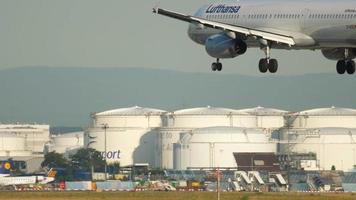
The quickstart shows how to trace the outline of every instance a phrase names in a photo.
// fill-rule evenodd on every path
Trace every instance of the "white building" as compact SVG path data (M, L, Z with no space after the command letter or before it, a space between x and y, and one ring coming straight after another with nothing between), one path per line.
M46 144L46 152L52 152L54 151L58 153L65 154L63 155L68 156L72 153L75 153L76 150L84 147L84 132L74 132L72 133L68 133L56 135L51 135L51 140L50 142Z
M0 160L7 160L11 158L15 161L27 163L21 169L27 172L34 172L39 170L41 163L44 158L44 150L45 144L49 142L49 125L23 124L0 124Z
M340 128L316 128L314 129L285 130L284 135L285 142L279 145L281 146L280 152L287 154L292 152L295 153L315 153L317 158L317 168L321 170L330 170L334 165L337 170L349 171L353 170L356 163L356 129Z
M137 163L147 163L154 167L184 169L190 167L212 167L220 165L222 167L234 167L235 162L232 156L227 159L219 160L217 155L222 152L224 159L233 152L276 152L275 143L280 142L278 153L284 154L293 153L315 153L317 157L317 164L320 169L330 169L333 164L337 169L350 170L355 163L355 142L354 129L356 129L356 110L352 109L334 107L309 110L295 113L277 109L260 107L238 110L207 106L180 110L172 112L149 108L134 107L111 110L92 115L90 127L85 131L84 146L92 147L106 154L108 162L120 162L122 166L128 166ZM271 135L276 136L272 142ZM202 154L203 151L211 152ZM106 146L107 151L103 152Z
M9 158L21 156L30 156L32 155L32 151L27 150L26 147L26 138L23 136L19 136L12 134L6 133L4 134L0 134L0 157L4 157Z
M167 115L168 119L167 118L168 122L167 126L160 128L159 131L158 149L157 150L160 154L159 158L161 159L157 161L158 167L172 169L174 164L173 155L173 148L174 144L179 142L181 134L188 133L196 129L201 128L222 126L225 127L243 127L248 126L255 123L255 117L243 112L232 109L207 106L208 107L203 107L186 109L175 111Z
M285 117L288 125L281 133L280 149L281 153L315 153L317 157L317 168L321 170L330 170L333 165L339 170L349 171L353 169L356 164L355 150L356 148L356 135L355 131L356 125L356 109L333 107L327 108L320 108L303 111L286 115Z
M272 130L278 129L285 126L285 122L284 117L287 113L290 113L288 111L272 108L267 108L259 106L258 107L238 110L241 112L245 112L254 117L254 123L249 126L243 126L241 127L256 128L260 128Z
M147 163L154 167L156 164L156 157L159 155L157 151L157 128L162 127L165 123L165 115L166 111L148 108L137 107L133 107L111 110L92 115L91 127L86 130L84 142L85 146L101 151L108 162L120 162L121 166L129 166L138 163Z
M216 167L233 168L237 167L235 159L233 155L235 153L253 152L264 153L276 153L277 145L274 143L269 142L269 139L263 131L255 129L251 129L228 127L213 127L209 128L203 128L194 130L190 133L185 133L181 134L181 138L178 144L175 144L174 153L174 169L201 168L212 168Z
M50 135L49 130L49 125L44 125L22 124L0 124L0 135L9 135L16 136L24 138L25 142L24 143L26 152L27 151L31 151L38 154L43 154L45 144L50 140L49 135ZM22 148L21 145L20 143L20 148ZM15 147L16 149L16 144Z
M335 127L352 128L356 128L356 110L354 109L344 108L333 107L329 108L321 108L303 111L290 115L291 121L292 122L291 127L295 129L321 128L324 127Z

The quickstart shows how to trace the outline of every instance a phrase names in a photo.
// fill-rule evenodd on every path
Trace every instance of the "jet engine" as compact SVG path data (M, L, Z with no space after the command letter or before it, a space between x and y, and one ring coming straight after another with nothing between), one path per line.
M247 45L246 44L243 40L238 38L234 38L225 33L221 33L219 34L213 35L208 38L205 43L206 50L208 54L212 57L217 58L233 58L239 55L241 55L245 53L247 49Z
M347 49L348 51L348 56L349 57L345 58L345 48L333 48L329 49L322 49L321 51L324 56L328 59L333 60L337 60L352 59L356 58L356 49L352 49L352 48Z

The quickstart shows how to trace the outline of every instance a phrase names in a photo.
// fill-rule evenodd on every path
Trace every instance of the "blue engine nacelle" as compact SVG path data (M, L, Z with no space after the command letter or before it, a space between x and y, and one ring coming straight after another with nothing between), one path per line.
M224 33L220 33L209 37L206 41L205 45L207 53L212 57L217 58L233 58L239 55L241 55L245 53L247 49L247 45L246 44L242 39L236 38L236 39Z

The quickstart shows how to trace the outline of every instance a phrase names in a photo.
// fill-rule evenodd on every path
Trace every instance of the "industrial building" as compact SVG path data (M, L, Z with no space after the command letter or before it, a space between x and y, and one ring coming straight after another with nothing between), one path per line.
M286 126L280 130L281 135L279 143L280 143L280 153L288 154L295 153L303 154L312 153L316 155L316 160L303 161L308 163L308 169L329 170L333 167L339 170L348 171L356 170L356 130L356 109L340 108L333 106L329 108L321 108L308 110L289 114L285 116L286 122Z
M197 129L189 133L182 134L179 143L174 145L174 154L173 158L174 162L174 169L179 169L179 170L196 168L197 169L206 168L204 169L221 168L237 168L237 165L233 155L235 153L257 152L260 153L276 153L277 145L268 141L269 139L264 132L258 129L251 129L231 127L211 127L209 128L205 128Z
M192 133L192 131L197 129L211 127L255 127L256 121L255 117L251 116L247 113L231 109L223 108L219 108L208 106L207 107L203 107L179 110L166 114L165 117L168 122L167 126L163 126L158 129L158 144L156 152L158 152L156 160L157 160L157 167L169 169L173 169L174 167L173 153L174 145L179 143L182 136L187 133Z
M74 132L72 133L68 133L55 135L51 135L51 139L45 146L45 153L50 152L54 152L63 154L67 157L71 154L75 153L76 151L77 150L84 147L84 132Z
M158 109L137 107L123 108L92 114L89 128L85 132L84 145L101 151L108 162L119 162L123 166L131 166L135 164L148 164L153 167L168 169L185 169L222 167L227 168L237 168L238 164L233 155L237 153L272 153L290 158L298 158L298 169L302 168L306 170L330 170L332 166L339 170L350 171L354 170L356 163L356 131L356 110L352 109L335 107L314 109L300 112L292 112L271 108L258 107L238 110L226 108L206 107L192 108L174 111L166 111Z
M323 108L308 110L300 112L295 113L288 116L290 125L293 129L307 129L331 127L354 128L356 128L356 110L347 108L340 108L333 106L329 108Z
M15 162L24 163L21 167L21 170L28 172L34 172L40 168L40 164L43 160L43 153L45 145L50 139L49 125L25 124L0 124L0 160L6 160L12 158Z
M85 133L85 146L88 147L93 148L101 152L108 162L119 162L123 166L129 166L135 163L147 163L152 166L156 166L156 159L158 154L157 141L156 139L158 134L157 129L163 126L167 123L164 118L166 111L156 109L146 108L136 106L134 107L111 110L95 114L92 115L92 120L90 126Z

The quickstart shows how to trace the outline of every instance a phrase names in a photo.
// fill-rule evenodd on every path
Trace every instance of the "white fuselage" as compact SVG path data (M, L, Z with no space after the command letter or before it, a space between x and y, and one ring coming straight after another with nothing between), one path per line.
M296 45L292 46L277 45L277 48L296 49L309 49L338 48L342 47L349 48L356 48L356 1L348 0L334 1L336 2L318 0L314 1L296 1L294 2L268 1L230 1L221 1L207 5L199 9L195 16L212 21L225 23L230 25L247 27L291 36L295 39ZM199 25L191 24L188 33L191 39L200 44L204 45L207 38L223 31L210 28ZM249 47L259 47L258 39L254 38L245 38ZM235 8L235 10L222 10L222 6Z
M20 185L39 184L46 184L55 180L51 177L39 176L19 176L13 177L7 176L3 176L1 177L0 178L0 186L16 185Z

